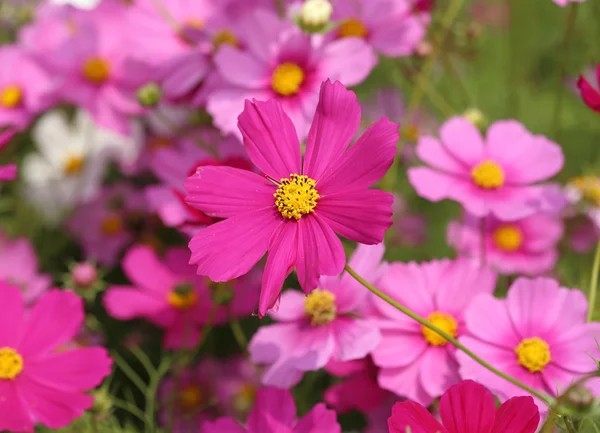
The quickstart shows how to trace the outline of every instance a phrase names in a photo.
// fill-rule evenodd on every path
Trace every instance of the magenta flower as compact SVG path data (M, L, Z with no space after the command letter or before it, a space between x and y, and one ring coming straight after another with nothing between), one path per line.
M455 348L443 338L378 298L374 302L376 310L374 317L382 333L382 341L372 353L373 361L380 369L378 380L380 387L428 406L451 385L459 382ZM405 306L428 320L439 328L456 337L465 333L464 311L475 295L480 293L493 294L497 277L490 269L480 267L466 260L443 260L421 263L393 263L379 285L384 292Z
M596 68L595 82L595 86L591 84L588 80L585 75L581 75L576 83L582 98L586 105L595 111L600 113L600 93L598 90L598 85L600 85L600 64ZM559 0L555 0L556 3L566 7L567 0L562 0L563 4L559 3Z
M295 267L302 288L307 294L315 288L321 275L338 275L343 270L345 255L341 242L335 234L366 244L381 243L385 231L391 224L392 195L368 187L383 176L392 163L398 138L398 125L383 119L371 127L351 146L347 149L360 124L360 107L354 93L345 89L340 82L322 84L319 102L303 158L294 125L277 100L246 102L246 108L239 118L239 125L249 157L265 176L229 167L202 167L186 181L187 202L207 215L225 220L212 225L195 235L189 244L192 254L190 262L198 265L198 273L216 281L226 281L247 273L269 250L259 304L259 315L263 316L276 302L285 279Z
M460 433L467 432L490 433L534 433L537 429L540 418L539 412L531 397L514 397L504 403L497 410L493 395L483 386L470 380L466 380L449 388L442 397L440 403L440 413L441 423L420 404L412 401L399 402L394 405L388 424L390 433L405 433L409 430L418 433Z
M296 407L292 395L289 391L268 387L259 390L256 398L256 402L248 418L247 426L243 427L230 418L221 418L213 422L204 423L201 430L205 433L301 433L307 432L316 433L341 433L341 428L337 422L335 412L326 408L324 404L320 403L299 420L296 419Z
M280 102L296 127L299 138L305 139L318 99L319 86L324 79L338 80L345 86L357 85L366 78L376 63L377 59L367 43L357 38L352 38L319 44L308 35L304 34L290 22L281 21L274 13L264 10L258 10L246 18L250 21L244 24L253 29L262 29L249 34L246 42L247 48L243 50L230 45L222 47L214 57L215 64L224 82L222 88L215 90L208 96L207 110L213 117L215 125L224 133L237 133L236 122L238 113L242 112L245 99L272 100Z
M417 155L431 167L409 168L408 175L410 182L420 196L432 201L451 199L457 201L469 212L478 217L492 214L501 220L514 220L531 215L545 204L547 189L534 183L546 180L557 173L562 168L564 157L560 147L543 136L533 135L519 123L513 120L496 122L489 127L485 142L476 127L464 118L456 117L447 121L440 129L440 140L427 136L420 137L417 147Z
M253 362L269 365L262 378L263 384L288 388L298 383L304 371L315 371L324 367L329 361L349 361L363 358L377 346L381 337L376 325L360 317L358 313L359 308L366 300L369 293L348 274L343 272L338 278L320 277L318 288L306 296L298 291L290 290L283 293L279 310L269 314L277 323L261 327L251 340L249 350ZM350 262L350 266L356 265L356 271L367 280L376 283L385 267L380 264L385 247L381 244L374 246L359 245Z
M360 38L366 40L378 52L385 56L390 57L408 56L412 54L417 46L425 36L430 19L430 14L426 11L419 10L414 0L336 0L333 7L334 12L333 19L340 22L339 26L331 32L339 39L348 38Z
M479 262L485 259L485 263L501 274L524 274L532 276L540 275L552 270L558 258L557 245L563 235L563 225L561 219L543 214L537 214L519 220L508 222L502 222L491 216L486 218L484 222L479 218L466 214L461 222L457 221L450 223L448 230L448 241L461 255L477 258ZM482 224L484 224L484 257L482 257Z
M506 299L496 299L490 294L481 294L475 298L465 311L466 330L460 341L495 367L531 387L554 396L559 393L584 374L597 370L595 359L599 359L600 352L597 343L600 337L600 329L598 323L586 323L587 302L582 291L561 288L555 280L544 278L529 279L519 278L511 285ZM504 400L524 393L521 389L485 369L471 359L458 352L457 357L460 364L460 372L462 377L479 381ZM541 402L538 407L545 407Z
M33 433L35 424L40 424L52 429L64 428L73 420L81 416L85 410L91 408L94 400L87 392L101 383L104 378L110 374L112 362L104 348L96 347L58 351L77 335L83 323L84 313L82 300L71 292L52 290L44 294L27 313L20 289L0 281L0 298L2 302L2 313L0 317L0 390L0 430Z
M17 178L17 174L18 170L16 164L8 164L0 166L0 182L15 180ZM0 142L0 150L2 146Z
M570 3L580 3L586 0L553 0L554 3L562 7L564 7L566 6Z

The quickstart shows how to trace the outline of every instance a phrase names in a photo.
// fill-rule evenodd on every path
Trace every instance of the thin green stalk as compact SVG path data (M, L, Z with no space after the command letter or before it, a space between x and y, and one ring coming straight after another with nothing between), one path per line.
M158 367L152 375L151 375L146 396L146 408L145 412L146 424L146 430L152 432L156 431L155 414L156 397L158 390L158 388L163 378L171 368L171 357L163 357Z
M240 324L239 320L232 318L230 321L230 326L235 339L238 344L243 351L246 351L248 345L248 341L246 337Z
M599 241L596 248L591 278L590 287L588 309L587 317L587 321L590 322L593 316L596 304L596 300L598 285L598 280L600 268L600 241Z
M147 387L143 380L120 355L116 352L112 352L111 355L116 364L131 381L140 391L143 394L145 394Z
M359 275L346 263L345 270L360 283L374 294L389 304L424 326L439 334L450 343L470 357L485 368L515 385L541 400L550 407L550 401L548 397L497 369L475 354L453 337L425 319L391 298L369 283Z
M112 396L111 403L113 406L123 410L132 415L136 417L145 424L146 422L145 415L138 407L131 403L117 398Z

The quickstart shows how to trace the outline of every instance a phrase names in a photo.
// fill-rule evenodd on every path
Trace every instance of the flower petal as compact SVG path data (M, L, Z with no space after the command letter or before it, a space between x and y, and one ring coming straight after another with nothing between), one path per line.
M20 339L23 319L24 307L23 297L19 288L0 280L0 298L2 301L2 314L0 314L0 347L15 347L18 343Z
M243 140L247 153L254 164L267 175L278 181L282 178L286 178L295 173L301 173L301 163L300 146L295 127L289 117L284 111L280 103L272 98L266 102L256 101L251 102L246 99L244 110L238 118L238 126L243 136Z
M443 423L449 433L478 433L491 431L495 418L495 404L493 395L483 386L471 380L465 380L459 384L450 387L442 397L440 401L440 416Z
M581 96L586 105L595 111L600 113L600 93L581 75L577 83Z
M296 419L296 408L294 400L290 392L286 390L279 389L272 387L265 387L258 391L255 403L253 408L249 415L247 424L249 432L263 432L272 431L266 420L271 419L275 421L282 426L292 426Z
M339 80L343 85L348 87L357 85L364 81L377 63L378 59L370 45L360 38L344 38L335 40L324 45L322 57L319 60L319 66L322 76L335 80Z
M528 396L515 397L508 400L499 407L496 414L496 419L491 433L534 433L537 429L540 419L539 411L532 397Z
M379 343L381 339L381 334L375 324L366 320L347 317L338 317L332 324L334 337L336 341L337 358L341 361L349 361L363 358L373 351Z
M412 401L396 402L392 409L392 414L388 421L389 433L406 433L410 427L410 433L447 433L445 427L441 425L425 407L418 403Z
M205 422L202 426L201 431L205 433L247 433L247 430L239 425L237 422L232 419L228 418L220 418L214 421Z
M160 312L167 307L166 296L156 296L156 294L150 293L131 286L120 286L114 285L110 286L103 298L104 305L108 313L113 317L122 320L129 320L141 317L150 318Z
M122 267L125 273L133 284L141 289L160 296L170 291L176 283L176 277L169 271L150 246L142 245L137 245L130 248L123 259L122 263Z
M444 123L440 128L439 133L442 144L448 153L457 160L469 167L471 167L480 162L484 157L484 143L480 132L473 124L463 117L453 117Z
M308 413L298 420L298 423L294 426L293 433L341 433L341 428L337 421L337 417L336 412L327 408L324 403L319 403L312 408Z
M492 294L484 294L482 293L474 298L465 312L465 320L467 329L469 334L490 344L497 347L501 347L511 351L519 344L521 337L515 330L511 321L506 304L506 301L494 298Z
M270 79L267 65L262 63L249 53L238 49L225 43L218 51L214 58L215 64L221 76L229 83L240 87L258 89L262 88L269 84Z
M34 429L31 415L26 407L26 403L20 395L16 381L10 381L2 380L0 383L0 431L8 431L29 433L33 433Z
M305 317L306 313L304 308L306 297L304 294L296 290L290 290L292 289L286 291L282 294L279 307L277 311L271 311L268 315L277 321L295 321L304 317Z
M457 174L465 174L469 168L464 163L457 159L444 147L440 141L433 137L429 136L422 136L419 139L415 150L419 158L430 166L448 173Z

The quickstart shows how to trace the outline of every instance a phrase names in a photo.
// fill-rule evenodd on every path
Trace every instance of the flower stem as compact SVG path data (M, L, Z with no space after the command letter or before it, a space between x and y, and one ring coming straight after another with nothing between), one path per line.
M550 401L548 397L510 376L497 369L488 363L471 351L457 340L450 335L428 321L393 299L369 283L359 275L346 263L345 270L355 279L374 294L389 304L424 326L437 333L453 345L485 368L508 381L544 402L546 405L550 405Z
M230 327L232 331L234 337L239 346L243 351L247 351L248 341L240 324L239 320L232 318L230 321Z
M596 298L598 286L598 280L600 268L600 241L599 241L596 248L594 261L592 271L590 287L588 309L587 318L587 322L591 322L595 308L596 302Z

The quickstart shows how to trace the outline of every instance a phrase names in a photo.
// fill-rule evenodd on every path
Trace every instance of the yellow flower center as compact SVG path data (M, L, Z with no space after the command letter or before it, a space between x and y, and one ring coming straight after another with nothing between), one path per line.
M101 225L101 231L104 235L109 236L114 236L122 232L123 228L123 222L120 216L112 214L106 217L102 220Z
M84 62L82 69L83 76L89 81L94 84L98 85L102 84L108 80L110 75L110 64L104 59L100 57L91 57Z
M401 136L406 140L410 142L415 142L418 140L419 134L419 130L417 126L413 124L409 124L407 125L401 129Z
M352 18L345 21L339 25L338 30L338 37L342 38L349 37L354 37L365 38L368 34L368 29L361 21Z
M327 324L335 319L336 315L335 295L327 290L315 289L307 297L305 301L305 311L310 318L312 326L319 326Z
M8 347L0 348L0 380L11 380L15 378L22 372L23 368L23 360L20 354L15 350Z
M221 30L214 35L212 40L214 45L215 49L225 44L234 46L238 46L239 42L236 36L233 32L226 30Z
M236 411L241 412L245 412L249 411L252 407L255 401L257 392L257 387L253 384L245 384L240 387L240 389L233 398L232 405Z
M4 88L0 94L0 105L6 108L14 108L20 105L24 96L20 87L15 85L11 85Z
M195 30L202 30L205 26L205 24L203 20L199 18L193 18L186 21L185 20L184 26Z
M277 66L272 75L271 84L273 90L280 95L285 96L291 96L297 94L305 78L304 71L296 63L286 62Z
M471 172L472 179L476 185L484 189L494 189L502 187L504 184L504 171L497 163L491 160L485 160L474 167Z
M179 402L182 408L189 410L197 408L203 405L205 401L205 397L203 392L199 385L194 384L186 387L180 392L179 397Z
M543 340L538 337L534 337L532 338L527 338L522 340L515 350L517 356L518 364L524 367L533 373L543 371L544 367L551 361L551 355L549 345Z
M83 168L85 161L84 157L79 155L71 155L65 160L63 170L66 175L75 175L79 173Z
M291 174L289 178L281 178L279 186L274 195L276 199L275 204L282 216L286 218L299 220L304 215L314 212L317 202L320 197L315 187L316 181L304 175Z
M570 184L579 190L584 200L594 206L600 206L600 179L594 176L584 176L580 177L577 177L570 181Z
M172 291L167 294L167 300L170 305L175 308L181 310L187 310L195 306L198 300L197 296L195 292L194 287L188 284L181 284L176 287Z
M428 316L427 319L430 323L453 337L457 337L457 331L458 325L454 317L448 314L436 311ZM422 325L422 332L425 339L430 345L437 346L444 346L448 343L446 339L436 332Z
M520 229L514 225L509 224L501 226L494 231L493 236L494 242L498 248L504 251L509 252L513 252L517 250L522 246L523 242L523 235Z

